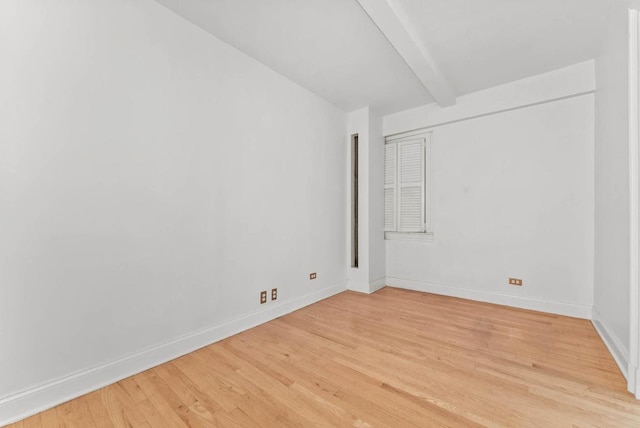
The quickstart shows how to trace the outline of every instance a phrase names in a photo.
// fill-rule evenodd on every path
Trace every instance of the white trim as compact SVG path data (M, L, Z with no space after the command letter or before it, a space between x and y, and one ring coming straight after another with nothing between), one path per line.
M640 369L636 368L632 368L634 369L630 372L628 379L627 377L628 382L632 382L631 378L632 380L633 378L634 385L640 385ZM640 394L636 393L634 395L636 399L640 399ZM631 370L631 364L629 367L630 367Z
M369 283L369 292L370 294L375 292L385 287L386 285L386 277L382 277Z
M60 404L181 356L256 326L334 295L346 290L345 282L321 289L301 297L278 303L268 308L246 315L235 320L198 331L106 364L76 373L0 400L0 426L15 422Z
M368 283L350 280L347 282L347 286L348 290L357 292L365 294L371 294L386 286L386 277L382 277Z
M634 374L627 377L628 383L628 390L634 394L636 398L640 398L640 386L637 382L637 373L640 366L640 307L640 295L638 273L639 267L639 246L638 218L639 212L638 189L638 173L639 115L640 111L638 87L639 62L639 46L638 39L640 35L637 10L629 10L628 17L629 50L628 54L629 64L628 76L629 92L629 178L630 232L630 317L630 335L629 339L630 347L628 366L628 373Z
M430 142L431 135L428 138L426 134L433 134L434 131L429 129L425 127L426 128L422 128L410 131L402 132L391 135L385 136L385 144L396 143L407 139L422 138L429 139Z
M591 319L592 313L592 307L588 305L584 305L540 299L508 295L453 286L439 284L387 276L387 286L400 288L448 296L468 299L478 301L532 310L561 315L585 319Z
M348 290L362 293L369 294L369 284L365 282L356 281L351 279L347 281L347 288Z
M434 241L434 233L416 232L396 232L388 231L384 233L384 240L397 240L420 241Z
M619 368L625 379L628 379L628 359L629 353L620 340L613 331L604 321L596 309L594 307L592 315L592 324L609 351Z

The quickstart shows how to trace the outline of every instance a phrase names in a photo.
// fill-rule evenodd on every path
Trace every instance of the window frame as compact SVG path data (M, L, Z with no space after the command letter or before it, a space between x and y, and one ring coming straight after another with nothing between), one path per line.
M423 130L392 135L385 138L385 164L386 162L386 149L388 144L395 144L394 169L395 176L393 186L383 183L383 189L394 188L394 212L395 230L384 230L384 239L386 240L432 241L434 236L432 227L431 214L432 205L431 200L431 148L433 131L426 131ZM423 213L423 231L400 231L398 226L400 209L398 193L400 188L399 179L401 172L399 166L399 143L413 141L416 140L424 140L422 156L423 156L422 169L422 187L423 191L421 196L423 203L422 211Z

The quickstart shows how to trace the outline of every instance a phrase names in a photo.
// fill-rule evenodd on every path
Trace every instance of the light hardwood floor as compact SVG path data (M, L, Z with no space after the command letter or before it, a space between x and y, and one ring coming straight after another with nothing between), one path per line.
M371 296L346 292L217 343L12 425L12 427L289 427L400 427L473 426L546 427L565 426L640 427L640 404L626 391L624 379L589 321L386 287Z

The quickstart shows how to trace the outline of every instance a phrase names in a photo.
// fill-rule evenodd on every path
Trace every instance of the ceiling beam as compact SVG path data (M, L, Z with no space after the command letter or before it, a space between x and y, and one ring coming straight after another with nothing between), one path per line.
M456 96L451 86L431 54L419 37L415 29L402 9L395 0L357 0L361 6L413 71L438 104L442 107L450 106L456 104Z

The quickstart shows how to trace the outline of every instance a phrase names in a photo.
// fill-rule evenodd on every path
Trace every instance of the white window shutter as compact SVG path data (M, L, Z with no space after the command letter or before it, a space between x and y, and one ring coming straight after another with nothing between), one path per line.
M421 139L403 141L397 143L397 167L398 171L397 184L397 232L426 232L424 189L425 183L425 139Z
M396 184L397 180L396 176L397 150L397 143L390 143L385 145L384 185L384 231L396 231Z

